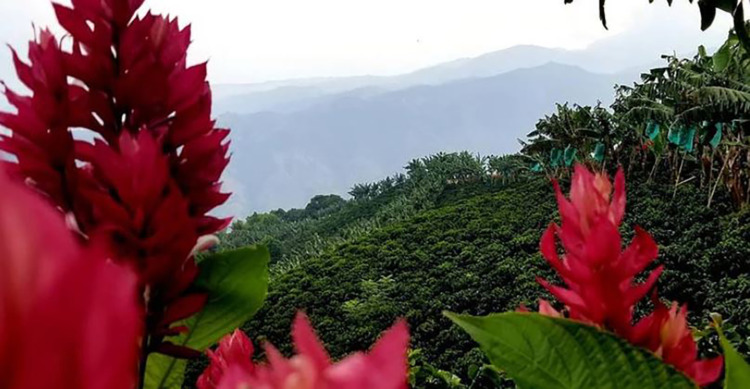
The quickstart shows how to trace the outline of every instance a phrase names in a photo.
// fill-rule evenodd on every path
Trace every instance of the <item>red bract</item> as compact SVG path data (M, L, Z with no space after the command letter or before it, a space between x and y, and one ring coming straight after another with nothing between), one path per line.
M212 364L201 377L198 384L198 389L239 389L243 388L268 389L407 389L407 375L408 371L407 350L409 337L406 322L400 321L384 334L369 353L356 353L334 364L310 325L305 315L299 313L293 326L293 338L298 354L291 359L285 359L271 344L265 348L269 360L267 365L245 365L251 356L245 353L245 358L237 363L227 363L227 354L232 354L232 360L237 361L236 355L232 350L240 348L231 344L242 344L248 340L222 343L216 353L211 355ZM233 337L239 335L244 338L244 334L234 333Z
M13 389L46 388L97 389L101 388L130 389L135 385L138 359L137 354L142 319L136 299L136 278L130 271L108 262L101 250L81 248L63 222L62 215L29 190L9 181L0 168L0 296L0 387Z
M224 228L230 220L210 216L209 212L226 201L229 195L221 192L220 177L228 162L228 130L216 128L211 116L211 91L206 79L206 64L187 66L187 49L190 42L190 27L180 28L177 20L150 14L134 17L143 0L73 0L71 8L54 3L57 19L70 36L64 49L46 29L29 47L29 64L22 62L14 52L14 60L19 78L33 93L30 97L21 96L6 87L5 94L17 113L0 113L0 125L10 129L10 135L0 135L0 150L11 154L15 160L8 164L14 176L30 184L64 212L71 214L82 234L87 238L98 237L111 251L116 261L127 264L137 271L147 310L148 349L184 355L187 351L162 343L163 338L183 330L170 328L171 323L195 313L203 307L205 296L185 293L197 275L197 267L192 257L199 240ZM91 132L97 140L92 143L73 139L72 128Z
M650 235L641 229L636 229L636 235L629 247L623 252L620 234L618 229L623 217L625 205L624 178L621 170L616 176L614 194L610 182L606 176L589 172L581 166L576 166L571 186L570 200L566 199L557 184L555 184L562 223L560 227L552 224L542 236L541 249L544 256L558 273L568 288L554 286L543 280L539 282L568 307L571 318L609 329L625 337L630 332L633 308L652 288L661 272L661 267L650 274L645 283L637 284L633 282L635 276L641 272L657 257L658 249ZM559 238L566 252L564 259L558 256L555 235Z
M218 348L214 351L208 350L207 354L210 360L210 365L199 378L196 386L200 389L215 389L230 369L235 369L252 374L256 371L250 359L254 352L252 344L243 331L236 329L232 334L224 337L219 343Z
M633 278L645 270L657 257L659 248L648 233L636 227L634 240L623 252L619 228L625 211L625 187L623 171L619 170L615 179L614 194L609 180L604 174L593 174L578 164L572 178L570 200L565 198L556 182L555 186L561 218L561 226L552 224L543 235L541 242L541 252L568 287L553 286L543 279L538 280L548 291L565 304L569 318L609 330L627 339L634 344L651 350L665 361L679 369L702 385L715 381L721 373L722 359L698 361L696 346L687 325L685 307L678 310L675 304L670 311L655 298L656 311L633 326L633 308L654 286L663 268L659 267L648 275L644 283L636 284ZM540 300L540 313L557 317L564 315L544 300ZM556 237L558 237L566 255L559 257Z
M675 301L669 309L654 296L655 311L638 322L631 338L631 342L652 350L666 362L674 366L692 378L701 386L710 384L718 379L721 374L723 365L723 356L706 360L698 360L697 347L687 321L687 306L680 307Z

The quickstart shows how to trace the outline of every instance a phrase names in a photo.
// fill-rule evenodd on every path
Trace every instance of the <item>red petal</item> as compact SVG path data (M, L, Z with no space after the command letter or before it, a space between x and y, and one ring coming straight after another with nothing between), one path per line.
M636 275L642 271L658 257L658 246L649 233L639 227L635 227L635 236L633 240L626 250L622 253L616 265L620 268L624 276L631 277Z
M568 289L563 288L549 284L548 282L540 278L537 278L537 282L539 283L546 289L554 296L559 300L565 304L572 307L583 310L588 310L587 306L584 300L576 293Z
M299 354L307 356L315 366L317 370L322 371L331 364L330 358L319 339L312 328L306 315L300 312L296 317L293 324L292 335L295 347Z
M543 315L554 317L562 317L562 314L560 312L553 308L549 301L540 298L539 303L539 312Z
M648 276L647 280L643 283L630 288L625 291L623 304L626 306L631 306L642 299L654 286L658 280L658 278L664 270L664 266L659 266Z
M715 358L706 360L695 361L687 373L700 387L706 386L718 380L721 374L723 368L724 360L722 356L720 356Z
M13 60L17 75L22 83L29 88L32 89L34 88L35 80L34 82L33 72L30 66L22 62L19 57L15 49L9 46L12 53Z
M177 321L187 318L200 311L205 306L207 299L207 294L200 293L202 294L191 294L183 297L171 303L167 308L160 322L159 326L166 326Z
M57 18L61 26L70 33L72 37L88 46L93 40L93 33L83 17L74 11L74 10L57 3L53 3L53 7Z

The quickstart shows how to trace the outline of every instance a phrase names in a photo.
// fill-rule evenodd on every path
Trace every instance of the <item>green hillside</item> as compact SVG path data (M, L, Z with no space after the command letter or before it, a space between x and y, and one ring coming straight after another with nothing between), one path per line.
M691 325L703 329L711 312L719 312L725 319L724 330L741 353L750 353L750 212L750 88L750 64L740 56L738 38L734 36L712 57L702 47L692 60L666 56L666 65L643 74L641 83L618 87L612 107L558 104L554 112L540 119L516 155L482 157L468 152L442 153L408 162L405 172L372 184L354 185L349 201L334 195L315 196L304 209L279 210L236 221L221 237L223 250L261 242L271 250L271 281L267 300L261 310L243 329L259 343L267 340L290 353L289 326L298 309L308 313L335 358L366 348L398 317L406 317L412 332L412 386L419 388L484 388L513 385L493 370L483 368L488 361L469 336L443 316L444 311L481 315L514 310L523 305L535 308L539 297L547 295L535 278L555 279L555 274L539 253L539 240L546 226L558 216L550 178L567 185L574 164L613 174L618 165L626 171L628 187L627 212L622 234L631 238L634 226L641 226L654 237L661 251L653 267L664 264L666 269L657 286L661 298L688 303ZM701 337L698 345L703 356L717 355L716 336ZM635 307L637 317L653 309L648 302ZM201 371L199 362L191 371Z
M243 328L257 341L269 340L286 352L291 352L288 330L295 312L301 308L309 314L334 356L343 356L351 350L365 349L397 317L406 317L412 329L412 348L422 350L421 360L461 376L466 384L479 366L486 362L473 340L441 315L444 310L477 314L514 310L521 304L533 306L544 291L535 281L536 276L554 277L538 251L538 243L544 228L557 216L552 187L547 179L539 177L515 183L499 183L490 179L446 186L435 195L432 205L404 219L371 228L352 238L343 238L341 234L386 209L398 196L389 191L366 200L336 201L323 214L312 205L305 210L251 216L248 220L259 237L263 229L267 235L260 240L275 241L279 247L304 246L303 240L322 242L320 252L293 266L283 267L282 257L289 254L276 249L274 258L284 271L275 271L266 303L258 315ZM718 311L732 323L750 323L750 212L736 211L727 195L719 193L712 208L706 208L706 190L694 185L682 185L675 194L671 186L644 182L634 173L629 181L626 237L631 235L632 226L637 224L651 232L661 247L658 263L668 265L659 290L666 299L688 302L694 325L703 325L711 311ZM747 353L750 328L729 329L742 350ZM238 223L229 240L248 237L246 224ZM273 219L275 228L261 229L255 221ZM307 234L297 236L289 232L304 224ZM421 383L419 387L447 387L441 383ZM475 385L485 386L485 375ZM712 345L704 344L707 353Z

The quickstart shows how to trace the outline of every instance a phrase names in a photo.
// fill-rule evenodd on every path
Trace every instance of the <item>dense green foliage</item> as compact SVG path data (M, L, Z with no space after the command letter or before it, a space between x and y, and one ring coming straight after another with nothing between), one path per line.
M399 316L407 317L413 333L413 348L420 348L424 359L436 368L454 372L466 382L486 361L476 344L464 333L440 314L445 310L478 315L513 310L523 303L532 306L544 290L534 282L537 276L554 277L538 251L538 242L543 230L556 214L552 189L547 180L541 178L503 185L482 181L447 187L437 195L432 208L417 212L414 216L373 230L366 234L334 245L274 278L266 304L244 329L257 340L268 339L286 352L291 351L288 329L296 309L305 309L335 356L342 356L351 350L364 349ZM673 199L673 188L669 185L645 182L642 172L632 172L629 181L629 198L626 237L636 223L650 231L660 245L659 263L666 264L668 269L659 288L665 298L688 302L695 325L704 324L710 311L717 311L727 318L728 325L750 321L750 212L735 212L727 195L720 191L714 208L706 208L707 192L696 185L681 185ZM739 325L730 332L742 353L747 353L750 329ZM316 220L333 219L342 216L331 214ZM488 376L479 378L478 384L487 384ZM706 341L707 352L715 348Z
M221 250L262 242L271 250L271 282L266 303L244 330L258 341L269 340L286 352L291 352L288 329L296 310L306 310L335 357L365 348L398 317L406 317L412 329L412 382L415 387L491 387L508 382L491 367L475 342L440 313L446 310L477 315L514 310L522 304L533 306L544 293L535 277L556 278L537 251L542 230L556 217L556 206L549 178L568 179L571 165L578 163L605 170L624 165L628 178L628 208L623 235L630 238L635 224L648 230L660 246L659 264L667 265L659 286L661 297L689 304L692 324L703 327L710 312L718 312L727 319L723 325L728 337L742 355L750 352L750 216L747 204L750 197L750 124L750 90L747 86L750 65L737 36L732 36L713 57L701 49L693 59L666 58L666 65L643 74L641 83L618 87L612 109L561 104L551 114L541 119L518 155L482 157L466 153L440 154L409 162L405 173L371 184L355 185L348 201L334 195L314 197L306 208L252 215L223 234ZM700 341L702 353L715 354L719 349L716 337L707 336ZM190 373L201 371L198 363Z

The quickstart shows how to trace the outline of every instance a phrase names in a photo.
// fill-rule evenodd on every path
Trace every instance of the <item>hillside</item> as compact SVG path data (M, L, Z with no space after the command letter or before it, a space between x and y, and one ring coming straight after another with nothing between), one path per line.
M412 347L421 349L425 359L437 367L456 373L467 382L471 373L486 361L469 337L440 314L445 310L478 314L513 310L521 304L533 306L544 290L534 281L537 276L552 277L552 273L538 252L538 243L543 230L556 215L552 186L544 178L527 181L503 184L489 181L447 186L437 194L433 205L403 220L385 224L348 239L341 239L319 253L274 274L267 301L261 311L244 329L258 341L269 340L286 352L290 351L288 329L295 311L302 308L309 314L334 355L341 356L350 350L366 348L396 317L408 318L413 336ZM673 200L671 186L642 182L636 173L629 183L625 237L632 237L632 227L637 224L652 233L661 248L658 263L668 267L659 288L663 297L688 303L695 326L705 323L709 312L718 311L732 323L747 322L750 318L748 291L750 287L750 213L735 212L727 196L721 195L712 209L705 208L706 192L693 185L682 186ZM394 192L387 192L370 200L343 202L331 199L316 213L314 204L322 204L319 197L307 210L289 211L275 216L308 223L299 230L318 231L307 240L330 238L358 221L369 218L395 200ZM291 235L269 233L279 229L264 229L281 247L295 244ZM235 244L252 238L241 235L245 228L239 227L227 237ZM259 227L259 218L273 216L266 214L249 217L247 226ZM741 328L733 334L738 340L750 336L749 330ZM746 352L748 346L742 342L741 349ZM444 387L424 384L418 387Z
M235 196L226 209L227 214L246 214L253 210L260 211L298 206L314 195L320 193L345 194L353 182L370 182L399 171L403 162L416 155L426 155L441 151L472 150L483 154L516 152L519 147L516 139L524 136L541 116L549 112L556 102L572 101L582 104L594 104L600 99L606 104L611 103L612 89L616 83L628 83L636 79L637 72L612 75L591 73L575 67L552 63L533 68L517 70L488 78L471 79L433 86L420 86L392 92L372 95L366 90L351 92L301 111L286 113L267 112L250 115L229 115L222 118L221 123L233 128L233 160L228 169L227 180Z

